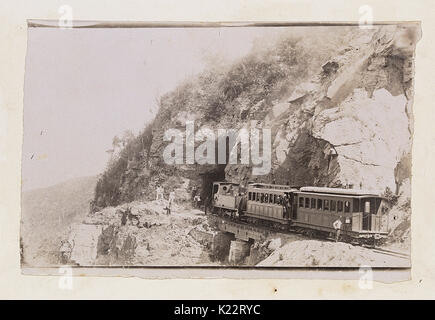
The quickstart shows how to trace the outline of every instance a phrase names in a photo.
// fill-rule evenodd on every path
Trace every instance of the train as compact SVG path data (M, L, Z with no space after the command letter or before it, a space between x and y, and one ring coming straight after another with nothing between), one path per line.
M286 185L259 183L248 183L247 187L243 187L239 184L228 182L213 182L211 207L212 213L219 216L249 224L272 228L276 230L301 233L314 238L335 238L336 230L332 224L339 219L343 222L340 229L339 240L346 242L357 242L361 244L373 243L387 238L388 232L388 224L386 199L378 192L363 190L307 186L303 187L293 187Z

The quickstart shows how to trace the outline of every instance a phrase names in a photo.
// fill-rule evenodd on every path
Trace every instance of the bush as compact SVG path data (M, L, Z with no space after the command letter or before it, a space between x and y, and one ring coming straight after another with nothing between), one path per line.
M392 207L397 204L399 196L392 192L390 188L388 186L382 196L386 199L387 203L390 207Z

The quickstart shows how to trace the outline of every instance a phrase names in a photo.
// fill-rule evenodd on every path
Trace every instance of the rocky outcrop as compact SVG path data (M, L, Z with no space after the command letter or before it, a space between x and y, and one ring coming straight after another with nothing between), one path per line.
M410 176L409 165L402 163L410 158L412 131L412 119L411 114L414 47L419 35L417 27L390 26L378 28L373 34L367 33L366 37L356 36L349 47L343 49L342 53L324 64L322 70L309 81L301 84L291 93L286 103L279 103L271 106L263 127L271 127L275 133L272 147L273 166L271 174L257 179L263 181L288 182L293 185L306 185L310 184L335 187L341 186L357 188L384 190L395 190L403 179ZM240 180L240 168L227 166L226 173L233 180ZM407 39L408 46L405 51L404 44Z
M282 266L303 267L351 267L358 268L365 265L373 268L388 267L410 267L410 259L378 253L367 248L362 247L340 242L337 243L314 240L305 240L303 241L296 241L288 243L277 249L265 259L257 264L258 267L278 267Z
M172 210L169 216L163 208L167 205L164 201L136 201L115 207L108 207L100 211L88 214L82 222L75 225L65 239L71 246L73 252L69 253L67 263L82 266L126 266L130 265L169 266L215 264L212 260L213 256L208 254L214 250L219 251L218 247L225 242L219 232L213 231L208 224L206 217L202 211L183 206L176 203L172 205ZM210 233L210 240L205 236Z

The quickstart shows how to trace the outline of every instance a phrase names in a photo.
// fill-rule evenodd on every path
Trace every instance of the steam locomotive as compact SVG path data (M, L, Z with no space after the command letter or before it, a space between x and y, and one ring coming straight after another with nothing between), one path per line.
M227 182L214 182L212 193L212 212L217 215L245 223L273 228L282 231L291 231L301 233L311 237L317 237L326 238L335 236L334 222L339 218L342 222L340 239L347 242L372 243L377 240L386 238L388 233L388 219L385 213L387 208L383 197L379 193L361 190L319 187L303 187L297 188L284 185L257 183L249 183L247 188L242 188L239 184Z

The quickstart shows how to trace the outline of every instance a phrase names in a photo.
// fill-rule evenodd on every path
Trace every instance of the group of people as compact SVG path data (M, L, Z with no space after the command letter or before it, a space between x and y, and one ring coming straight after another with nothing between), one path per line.
M176 192L172 191L169 194L168 201L167 199L165 210L166 210L166 214L170 215L171 213L172 206L175 201L175 193ZM156 191L156 201L164 202L165 201L164 194L164 189L162 186L158 185L157 184Z

